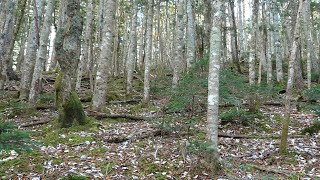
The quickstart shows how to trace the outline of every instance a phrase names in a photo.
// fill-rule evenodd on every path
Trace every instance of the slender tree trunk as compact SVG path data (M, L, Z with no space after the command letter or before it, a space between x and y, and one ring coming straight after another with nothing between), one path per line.
M182 69L183 57L183 51L184 39L183 41L184 35L184 28L183 24L184 12L184 0L178 0L177 3L177 15L176 26L175 45L174 67L173 70L173 81L172 86L173 84L173 89L176 89L179 81L179 77Z
M283 69L282 64L281 49L281 45L280 30L281 26L279 13L277 12L273 15L274 21L275 32L273 33L274 39L275 52L276 66L276 70L277 82L282 82L283 80ZM282 47L283 49L283 46Z
M103 27L102 33L103 35L102 37L100 60L98 64L96 76L95 88L93 93L92 104L92 109L96 111L101 111L106 102L107 88L107 82L109 70L108 64L112 61L113 42L114 34L115 18L114 14L116 13L116 1L114 0L107 0L106 3L107 6L105 16L105 21Z
M78 68L77 74L77 78L76 89L78 92L80 89L81 81L83 74L88 75L89 70L88 67L88 61L90 50L90 45L89 43L92 38L93 19L94 7L92 0L88 0L87 5L86 20L84 37L82 50L82 54Z
M203 53L204 53L203 57L207 54L208 54L210 46L210 38L211 22L211 12L212 14L211 5L211 0L204 0L204 19L203 26L204 24L203 45L204 49Z
M11 54L10 52L12 40L14 37L14 12L16 4L16 0L8 0L6 4L7 13L5 18L2 32L0 35L0 90L3 90L4 88L5 83L8 79L7 73L7 69L8 65L7 64L9 61Z
M195 41L195 31L193 13L193 0L187 0L187 14L188 18L187 31L187 69L188 69L194 64L196 56Z
M154 11L153 7L154 1L152 0L148 0L148 11L147 24L146 41L146 45L144 65L144 85L143 102L144 104L148 104L150 99L150 72L152 56L152 43L153 25L153 17Z
M137 18L138 6L138 2L135 0L132 1L133 7L131 25L130 38L130 42L128 52L128 57L126 63L127 80L126 83L126 93L129 94L132 92L133 84L132 86L133 80L134 63L136 62L137 52L137 31L136 33L137 25Z
M304 31L305 39L307 46L306 50L307 54L307 81L308 89L312 88L311 87L311 77L312 65L312 61L316 61L315 60L314 56L312 56L312 53L314 49L313 46L313 38L312 34L310 20L311 22L310 13L310 0L304 0L303 9L303 20L304 18L303 27Z
M47 0L47 4L45 16L43 25L40 34L40 45L36 58L35 66L32 79L30 92L29 97L29 102L31 103L35 103L38 95L40 93L41 87L41 79L43 67L47 58L47 47L49 43L49 38L50 30L52 23L52 16L54 9L54 0Z
M243 0L238 0L238 13L239 21L238 19L239 24L238 22L239 26L238 24L239 30L239 41L240 57L241 61L243 59L243 55L245 50L244 46L245 44L244 28L243 15L243 11L242 11L244 4Z
M143 70L145 55L146 43L147 23L148 9L149 8L145 7L144 11L142 27L142 32L140 40L141 39L139 50L139 58L137 64L138 64L138 68L140 71Z
M221 33L221 28L220 30L221 24L221 8L222 0L219 0L212 4L212 8L215 12L212 21L211 33L210 38L210 54L209 63L208 86L208 98L207 121L208 124L207 129L207 138L209 142L210 146L209 147L212 153L212 159L210 158L211 161L217 165L219 157L218 146L218 133L219 111L219 71L220 67Z
M35 65L35 60L37 55L37 51L39 47L39 27L41 20L39 15L42 15L42 10L44 9L40 6L44 5L43 0L34 0L35 4L34 14L34 18L31 24L30 30L27 42L26 53L24 61L22 65L21 73L20 90L19 98L21 99L25 99L27 100L29 95L31 83Z
M234 0L229 0L229 3L231 12L232 28L233 26L232 32L232 36L234 44L234 49L235 47L233 54L233 62L235 65L238 72L241 73L241 69L240 65L239 54L238 42L237 29L235 18L234 7Z
M283 121L281 138L280 149L279 151L283 154L287 152L288 138L288 134L290 119L291 102L292 98L292 91L294 83L295 72L295 68L297 61L297 54L299 45L300 37L299 30L300 26L300 22L299 21L302 11L303 1L305 0L300 0L299 8L294 33L294 35L292 47L290 55L288 72L288 76L286 92L285 107L286 107L285 114L285 120Z

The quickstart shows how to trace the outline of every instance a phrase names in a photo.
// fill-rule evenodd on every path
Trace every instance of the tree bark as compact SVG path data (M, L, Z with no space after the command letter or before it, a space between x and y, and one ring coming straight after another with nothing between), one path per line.
M16 0L8 0L6 4L7 13L6 14L5 20L3 24L3 29L0 38L0 90L3 90L5 84L8 79L7 73L7 69L8 65L7 64L10 58L10 50L12 41L14 37L14 12L16 4Z
M128 52L128 57L126 63L126 70L127 74L126 85L126 93L129 94L132 92L133 84L132 86L133 80L134 63L136 62L137 52L137 34L136 30L137 28L137 18L138 6L138 2L135 0L133 0L132 3L133 7L131 24L130 39L129 47Z
M101 111L106 102L107 88L107 82L109 70L108 64L112 61L113 42L114 34L115 18L114 14L116 13L116 1L114 0L107 0L106 3L108 7L106 8L105 19L102 32L103 36L102 35L102 40L100 52L100 58L97 69L95 87L93 94L92 103L92 109L95 111Z
M182 71L183 58L184 32L183 20L184 18L184 0L178 0L177 3L177 14L176 27L176 31L174 43L175 43L175 51L173 72L173 76L172 85L173 89L176 89L178 85L179 80L181 71Z
M220 61L221 39L221 13L221 8L222 0L219 0L212 4L212 9L214 9L215 13L212 20L211 34L210 37L210 54L209 63L208 86L208 98L207 121L208 124L207 129L207 138L209 142L210 146L209 147L212 152L212 158L213 162L217 163L219 158L218 147L218 137L219 107L219 77Z
M280 149L280 153L284 154L287 152L288 140L288 134L290 119L291 102L292 98L292 91L294 82L295 72L295 68L297 61L297 54L299 45L300 37L299 30L300 26L300 22L299 21L302 11L303 1L305 0L300 0L298 13L297 14L297 19L294 31L293 42L291 51L290 55L288 72L288 76L286 92L285 107L285 120L283 121L281 137Z
M32 79L30 92L29 97L29 102L34 104L36 101L37 97L40 92L41 88L41 80L43 67L45 63L47 56L47 47L49 43L49 38L50 30L52 23L52 16L54 9L54 0L47 0L47 4L45 16L44 18L44 22L40 33L40 45L36 58L35 66Z
M82 19L80 11L80 0L69 0L67 1L61 1L60 10L62 15L61 17L61 25L58 29L55 40L56 57L61 69L55 83L56 97L56 105L58 110L59 116L59 122L62 128L66 128L71 126L75 124L79 124L81 125L85 124L85 116L83 108L78 96L75 90L76 80L76 73L78 64L80 59L81 41L80 37L82 33L83 24L82 23Z
M195 42L195 29L194 25L193 8L193 0L187 0L187 15L188 19L187 28L187 69L191 68L191 67L195 62L196 55Z
M35 0L35 5L33 13L34 13L34 19L32 20L29 34L27 42L26 53L25 58L22 64L21 69L20 93L19 96L20 99L25 99L27 100L29 95L31 83L35 65L35 60L37 55L37 51L39 47L39 22L41 22L39 14L40 15L42 15L42 9L44 9L40 6L44 5L43 0Z
M88 0L87 4L86 21L85 27L85 31L82 50L82 56L80 60L79 67L78 65L77 77L76 90L79 91L80 89L81 81L83 74L87 75L89 71L88 66L89 60L88 62L90 50L90 39L92 39L92 35L93 21L94 6L92 0Z
M144 65L144 85L143 102L144 104L148 104L150 99L150 72L152 56L152 43L153 25L153 17L154 11L153 7L154 1L152 0L148 0L148 14L147 21L146 44L145 56Z

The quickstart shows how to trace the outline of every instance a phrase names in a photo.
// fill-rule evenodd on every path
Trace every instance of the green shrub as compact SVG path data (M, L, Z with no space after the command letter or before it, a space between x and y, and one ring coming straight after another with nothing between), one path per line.
M18 130L16 125L10 122L0 122L0 150L19 150L17 151L26 150L31 150L31 148L34 144L34 142L32 142L30 138L30 133L32 132L26 131Z
M304 91L303 94L304 99L305 99L310 102L314 102L320 100L320 85L316 85L318 86L311 87L310 89Z
M307 133L311 135L318 133L320 130L320 120L315 120L311 126L306 128L302 129L301 133L303 134L307 134Z

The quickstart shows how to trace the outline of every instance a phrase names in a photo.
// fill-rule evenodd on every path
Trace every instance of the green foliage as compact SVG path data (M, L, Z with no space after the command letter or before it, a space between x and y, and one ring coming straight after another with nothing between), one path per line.
M306 128L302 129L301 133L304 134L308 134L312 135L318 133L320 130L320 120L315 120L311 126Z
M220 103L223 104L231 104L239 107L243 98L246 96L248 90L248 86L246 83L246 79L242 76L235 73L227 69L223 70L221 70L220 75L220 84L219 88L220 98Z
M10 122L0 122L0 150L8 150L12 149L20 151L25 150L31 150L32 145L34 145L34 142L31 141L30 136L31 132L18 130L16 125Z
M51 104L55 102L55 97L53 93L42 93L39 95L39 99L38 104L42 105Z
M9 100L8 102L4 102L4 103L0 105L0 109L1 115L3 111L3 113L8 119L13 118L17 116L29 116L34 114L35 113L35 109L33 108L27 103L23 101Z
M253 112L247 111L243 109L239 108L232 108L228 111L225 111L220 114L221 122L222 125L231 122L238 122L235 120L239 120L241 123L241 124L246 126L255 124L254 120L257 118L261 119L264 118L263 114L258 112Z
M307 101L314 102L320 100L320 85L316 85L318 86L315 86L307 90L303 91L303 96Z
M187 111L196 111L198 110L202 111L204 109L205 103L204 104L207 94L207 85L208 87L207 78L207 70L208 60L204 59L195 64L195 66L191 68L189 72L182 75L178 86L176 90L171 92L171 99L167 107L168 112Z
M93 132L97 130L97 123L91 118L86 117L85 121L86 121L85 125L75 125L67 129L61 129L59 124L56 122L58 124L49 127L45 127L43 128L41 133L45 134L45 136L41 136L44 138L41 141L46 145L52 145L54 146L60 143L61 144L65 144L74 145L84 143L87 141L94 141L96 137L90 136L81 136L80 137L79 132L83 131L88 132ZM66 137L62 137L63 134Z

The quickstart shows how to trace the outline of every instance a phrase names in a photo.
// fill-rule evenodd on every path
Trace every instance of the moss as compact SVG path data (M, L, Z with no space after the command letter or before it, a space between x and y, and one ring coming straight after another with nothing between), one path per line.
M69 96L69 97L63 105L63 112L60 117L62 127L70 127L76 122L80 125L84 125L85 123L85 117L86 117L84 112L83 107L76 92L74 91L72 91Z
M61 72L59 72L56 78L55 84L54 85L56 94L55 99L56 105L58 109L61 108L63 100L62 102L62 81L63 73Z
M59 121L61 125L62 128L66 128L70 127L75 123L79 123L77 124L84 125L85 123L85 114L83 110L83 107L76 92L75 91L71 91L69 95L65 101L63 101L63 92L62 82L63 74L61 71L57 76L55 84L56 94L56 105L58 109L59 113Z
M43 172L44 168L43 169L43 164L45 160L41 154L37 152L25 152L21 154L17 157L18 158L8 161L7 161L0 163L0 175L3 176L5 175L6 177L10 176L14 174L19 174L28 172L41 173ZM14 169L14 173L10 170ZM11 172L13 173L11 175L10 171Z

